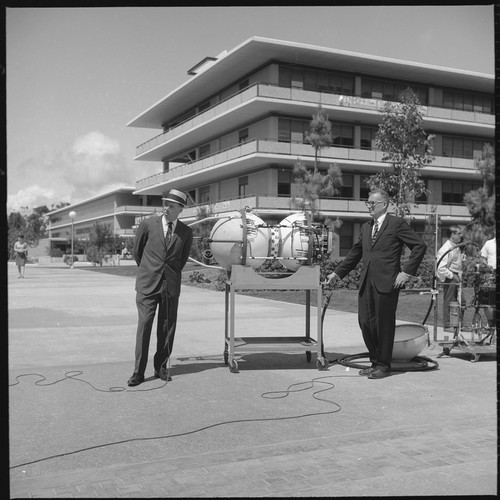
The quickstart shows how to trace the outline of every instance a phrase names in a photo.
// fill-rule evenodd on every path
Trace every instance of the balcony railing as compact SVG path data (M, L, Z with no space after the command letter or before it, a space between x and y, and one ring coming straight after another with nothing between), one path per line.
M137 181L135 186L138 190L165 183L171 180L200 172L209 167L220 166L228 162L258 154L265 155L284 155L292 163L299 158L307 163L311 163L315 160L310 144L283 142L266 139L261 140L254 139L208 156L173 168L167 172L161 172ZM366 150L351 148L330 147L321 149L321 162L337 162L341 167L342 163L362 162L383 164L382 159L383 153L378 150ZM425 168L428 172L433 168L452 168L470 172L474 171L474 160L470 159L443 157L436 157L432 165Z
M292 197L282 197L267 195L256 195L220 201L216 203L204 203L184 208L181 218L196 218L200 209L207 209L209 213L216 215L242 210L248 207L258 213L260 211L264 212L283 213L284 217L291 212L295 212L299 210L295 204ZM333 199L325 198L320 200L317 207L320 213L335 213L341 216L357 217L362 214L368 215L364 200L341 199ZM467 207L460 205L436 205L436 215L460 219L467 219L471 217ZM431 204L422 203L415 207L411 207L412 215L422 218L431 212Z
M239 106L256 98L280 99L286 101L291 101L324 105L338 106L375 111L381 111L388 100L369 98L309 90L293 87L283 87L273 84L257 82L237 93L217 103L203 111L178 124L173 128L143 143L136 148L136 157L185 133ZM495 125L495 116L477 112L456 110L431 106L420 106L423 117L470 122L485 125Z

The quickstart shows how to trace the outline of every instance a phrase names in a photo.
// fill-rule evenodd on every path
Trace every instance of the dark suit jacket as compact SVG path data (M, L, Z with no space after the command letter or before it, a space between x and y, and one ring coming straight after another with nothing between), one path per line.
M334 271L341 279L354 269L359 262L363 259L363 264L360 276L359 289L363 285L369 272L377 290L381 293L388 293L392 291L396 277L401 270L401 257L404 245L411 249L411 253L404 267L403 271L408 274L414 276L426 252L426 245L420 237L403 218L387 214L373 245L371 239L373 220L362 225L359 239L342 262Z
M132 253L139 267L135 287L136 291L148 296L158 289L164 273L166 278L168 294L172 296L179 296L181 287L182 270L188 260L193 239L192 228L178 220L168 248L164 236L161 216L153 216L141 222L136 234Z

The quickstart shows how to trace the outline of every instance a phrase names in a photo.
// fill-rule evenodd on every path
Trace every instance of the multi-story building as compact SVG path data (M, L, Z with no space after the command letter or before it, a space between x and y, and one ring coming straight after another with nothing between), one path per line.
M161 210L161 196L134 195L135 188L131 186L124 186L110 191L52 211L47 214L48 220L48 238L39 244L39 257L50 256L54 254L68 253L68 249L71 243L71 238L82 240L88 239L91 230L97 221L100 225L107 225L115 235L125 238L134 237L134 227L137 219L150 215Z
M160 129L160 133L137 147L136 160L162 162L164 171L137 181L135 195L159 196L172 188L188 192L194 205L186 207L182 215L188 221L195 218L199 207L207 206L215 215L250 207L262 218L271 223L280 221L294 210L293 197L297 192L292 170L297 159L307 166L314 166L314 149L304 140L313 114L320 106L328 113L334 136L333 146L322 149L319 157L320 167L326 170L330 164L337 164L342 172L343 187L337 196L321 199L319 205L320 215L341 219L340 246L333 251L344 256L357 238L359 225L369 217L364 202L369 194L365 178L388 166L374 142L385 102L398 100L400 92L409 87L419 96L425 131L434 135L434 163L420 171L430 193L413 212L417 231L423 232L426 217L434 208L443 226L466 223L471 219L463 201L463 194L481 185L481 179L474 166L474 159L481 156L484 144L493 142L495 127L494 102L494 76L349 52L309 45L257 37L252 37L233 49L203 60L188 71L190 79L129 122L127 126Z

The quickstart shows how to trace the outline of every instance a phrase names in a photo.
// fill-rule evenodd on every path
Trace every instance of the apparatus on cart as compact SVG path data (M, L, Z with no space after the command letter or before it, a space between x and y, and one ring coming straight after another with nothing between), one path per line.
M231 372L238 372L237 355L252 352L269 352L278 350L282 352L305 352L307 362L311 360L311 353L316 350L316 365L320 370L328 368L328 360L324 357L323 347L321 314L322 292L320 268L316 261L323 253L331 250L333 234L322 224L307 224L304 212L295 213L282 220L279 224L271 225L266 223L248 208L242 210L233 212L219 218L212 228L208 241L210 248L210 255L225 269L227 276L225 284L225 329L224 360ZM300 334L287 336L237 336L237 290L303 290L306 295L304 330ZM263 273L257 269L267 260L272 260L281 264L280 269ZM259 318L256 310L255 328L265 332L265 324L259 325ZM312 303L315 296L316 310L315 319L311 318ZM311 320L313 320L316 336L311 335Z

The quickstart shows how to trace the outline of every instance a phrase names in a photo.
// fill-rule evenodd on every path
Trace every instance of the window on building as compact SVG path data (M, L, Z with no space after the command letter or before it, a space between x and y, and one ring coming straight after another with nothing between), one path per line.
M187 192L187 205L193 205L196 199L196 190L191 190Z
M291 79L291 68L284 66L280 66L279 69L279 86L284 87L290 87Z
M304 73L304 90L309 90L316 91L318 87L317 82L317 72L315 71L309 70L305 70Z
M366 98L381 99L392 101L399 101L401 93L410 87L416 95L421 105L427 105L427 90L425 87L403 82L396 82L388 80L384 80L369 78L362 78L361 85L361 96Z
M333 124L332 129L333 145L339 147L354 147L354 127L350 125Z
M241 177L238 179L239 191L239 197L243 197L247 195L248 183L248 176L243 176L245 177Z
M367 182L370 176L366 175L361 175L360 178L360 190L359 199L362 200L367 200L369 196L370 190L370 189Z
M282 118L279 118L278 123L278 141L281 142L290 142L291 136L291 120Z
M279 142L295 142L304 143L305 141L306 133L309 129L309 121L297 120L291 119L279 118L278 123L278 138Z
M484 145L490 141L483 139L477 139L449 136L443 136L442 141L442 156L472 159L482 155Z
M374 150L378 149L376 145L376 135L379 129L370 127L361 127L361 136L360 145L361 149L368 150Z
M452 204L462 204L465 193L479 188L481 184L477 183L457 182L451 182L447 181L442 183L442 202Z
M210 143L204 145L199 147L199 158L203 158L210 155L211 151L211 147Z
M352 247L354 242L354 226L352 222L347 221L342 223L339 232L339 256L343 257L347 255Z
M353 185L354 177L352 174L348 174L342 173L342 186L340 189L340 196L341 198L352 199L354 198L354 190Z
M249 132L248 128L244 128L246 129L243 129L238 132L239 138L239 143L243 143L247 141L249 137Z
M200 204L207 203L211 202L210 201L210 186L203 186L205 187L200 187L198 190L198 199Z
M489 95L456 90L448 89L443 91L443 107L452 109L478 112L480 113L493 114L493 98Z
M291 196L291 182L292 172L289 170L280 169L278 172L278 188L277 190L278 196Z
M280 66L279 71L279 85L285 87L298 87L306 90L327 92L354 95L354 76L335 72L330 72L322 70L294 68L284 66Z

